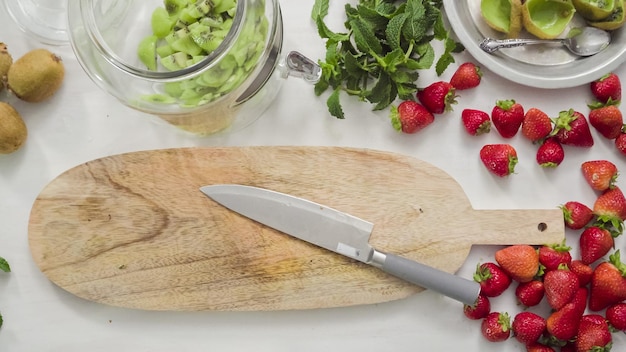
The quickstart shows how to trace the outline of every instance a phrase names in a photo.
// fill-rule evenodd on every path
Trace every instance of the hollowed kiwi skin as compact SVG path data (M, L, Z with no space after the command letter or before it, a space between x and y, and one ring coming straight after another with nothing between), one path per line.
M571 0L577 12L585 19L589 21L599 21L603 20L607 18L612 14L615 7L616 0Z
M527 0L522 7L522 19L524 27L530 34L542 39L551 39L556 38L564 31L576 12L574 7L570 0Z
M513 38L518 37L522 27L521 16L521 0L481 0L481 13L485 21L489 27L501 33L505 33L508 38Z
M618 29L622 27L626 23L626 19L624 11L624 0L615 0L614 10L611 15L607 18L600 21L589 21L588 24L594 27L610 31Z

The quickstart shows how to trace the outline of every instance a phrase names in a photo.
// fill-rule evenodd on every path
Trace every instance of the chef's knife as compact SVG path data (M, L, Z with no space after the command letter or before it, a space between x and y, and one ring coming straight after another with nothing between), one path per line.
M478 297L480 286L477 282L460 277L394 254L384 253L375 249L368 243L373 227L372 223L328 207L301 198L262 188L233 184L203 186L200 189L204 194L223 206L269 227L310 243L379 268L392 275L422 287L433 290L466 304L473 305Z

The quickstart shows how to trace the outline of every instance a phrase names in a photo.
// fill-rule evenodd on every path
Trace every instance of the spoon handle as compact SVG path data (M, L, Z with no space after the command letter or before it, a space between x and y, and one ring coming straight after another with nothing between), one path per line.
M485 38L479 45L482 50L488 53L492 53L502 48L509 48L535 44L558 43L563 43L562 39L547 40L541 39L505 39L499 40L491 38Z

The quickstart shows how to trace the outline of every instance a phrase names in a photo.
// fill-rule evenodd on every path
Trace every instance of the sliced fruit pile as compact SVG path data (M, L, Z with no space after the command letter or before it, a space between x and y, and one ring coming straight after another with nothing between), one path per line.
M626 218L626 197L616 185L618 170L614 164L606 160L593 160L581 164L582 175L587 183L598 195L592 208L576 201L570 201L562 205L565 226L575 234L580 256L572 257L572 248L566 242L541 246L515 245L504 247L495 253L494 260L478 264L473 278L481 285L481 294L473 306L463 305L464 315L470 319L481 321L481 332L488 341L498 342L513 338L524 345L527 351L609 351L613 346L613 333L626 333L626 266L619 249L615 250L617 238L622 235ZM491 301L512 288L522 310L512 316L508 312L492 311Z
M151 34L142 39L137 50L138 57L148 70L157 71L163 68L167 71L176 71L187 68L203 61L220 46L230 31L237 8L237 0L212 1L208 0L164 0L164 6L155 8L151 18ZM192 107L211 102L239 87L255 68L264 50L269 27L269 23L264 13L264 2L260 2L257 6L248 10L240 33L232 48L225 53L218 66L207 70L197 77L179 82L165 83L164 92L144 97L145 100L167 104L178 103L185 107Z
M607 30L615 30L622 27L626 20L624 16L624 5L623 0L606 0L600 1L589 0L481 0L481 15L489 27L504 34L511 39L519 36L522 29L539 38L546 39L558 38L568 27L576 12L591 26Z

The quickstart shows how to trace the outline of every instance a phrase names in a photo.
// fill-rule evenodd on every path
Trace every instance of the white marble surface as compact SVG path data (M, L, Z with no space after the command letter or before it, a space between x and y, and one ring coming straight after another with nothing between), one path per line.
M386 112L372 113L369 105L344 98L347 119L339 120L327 115L325 99L314 96L312 87L297 79L288 79L274 104L258 122L236 133L200 138L181 133L169 126L154 123L143 114L126 107L100 90L90 81L77 62L69 46L49 48L63 57L67 72L63 87L53 99L37 105L24 103L3 93L1 99L10 101L23 115L29 130L28 142L18 153L0 156L0 254L10 262L13 272L0 275L0 310L6 321L0 331L0 351L218 351L415 351L424 350L447 351L525 351L520 344L512 340L497 344L489 343L480 336L479 322L466 320L459 303L428 291L403 300L370 306L303 311L237 313L227 312L159 312L137 311L106 306L86 301L69 294L50 283L36 267L29 253L27 227L31 205L44 186L68 168L96 158L124 152L162 148L196 146L313 145L362 147L397 152L426 160L448 172L462 185L475 208L553 208L569 200L578 200L592 205L595 195L584 183L578 168L583 161L602 158L611 160L626 171L626 158L617 154L612 145L594 132L597 144L591 149L567 148L565 162L556 170L543 170L534 163L535 148L520 135L508 141L517 148L520 159L516 174L506 179L497 179L488 173L478 158L478 151L483 144L504 141L496 132L477 138L466 135L461 126L460 111L469 107L490 110L496 99L515 99L527 108L538 107L554 116L561 110L572 108L587 111L586 104L592 99L587 86L556 90L534 89L511 83L486 70L480 88L461 92L454 111L437 117L434 124L416 135L402 135L392 129ZM282 0L286 50L297 50L316 60L323 57L325 47L308 15L314 0ZM16 57L30 49L46 46L22 34L0 8L0 41L6 42ZM478 261L491 260L496 247L475 246L458 275L470 277ZM518 311L511 291L492 302L495 310ZM343 30L343 2L331 1L331 26ZM421 74L419 82L422 86L438 79L432 70ZM616 335L615 351L626 350L626 334ZM457 63L473 59L466 54L456 55ZM617 247L626 250L626 238L618 238ZM626 78L626 69L622 65L616 72ZM439 78L450 79L454 67ZM618 184L626 190L626 178L621 178ZM574 241L576 233L568 232L569 241Z

